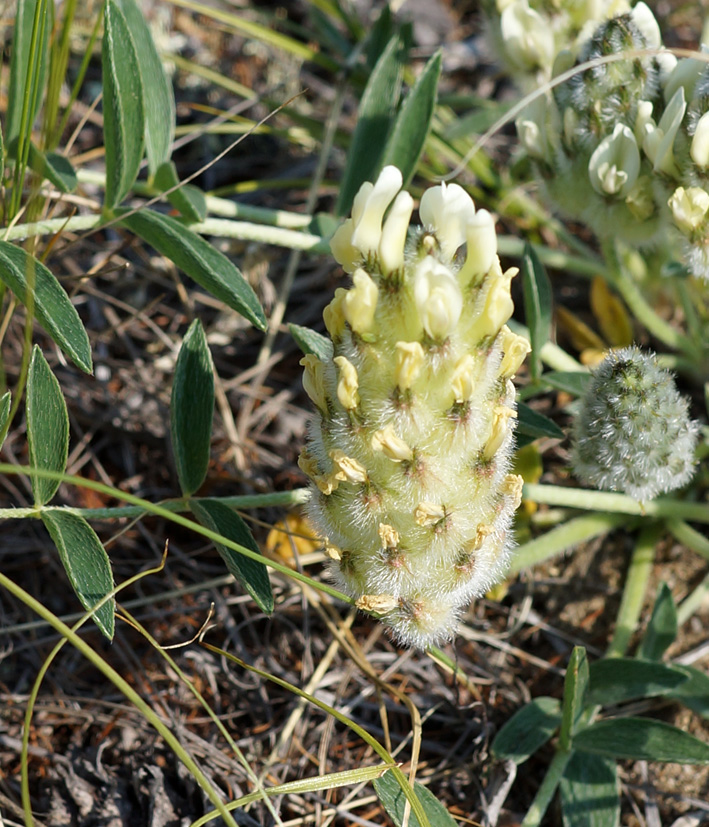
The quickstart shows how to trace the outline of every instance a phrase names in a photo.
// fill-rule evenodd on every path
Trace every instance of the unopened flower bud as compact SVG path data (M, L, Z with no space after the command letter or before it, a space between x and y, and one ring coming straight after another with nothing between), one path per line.
M645 135L643 141L643 149L653 165L653 170L672 176L677 174L673 150L674 141L686 110L686 104L683 87L680 87L674 95L664 112L659 123L656 128L652 120L645 126Z
M510 292L510 284L513 277L519 272L519 268L510 268L503 273L498 264L488 276L482 286L483 296L483 303L472 326L471 335L479 341L487 337L495 336L512 315L514 307Z
M681 487L691 479L695 462L694 451L699 425L689 419L687 401L681 398L670 373L660 368L651 354L645 354L635 346L610 353L598 367L584 396L574 426L574 441L572 460L574 471L581 480L601 489L624 492L638 501L650 500L659 494Z
M323 309L323 318L327 330L333 340L338 340L344 329L345 324L344 303L347 292L344 288L337 288L331 302Z
M350 218L340 225L333 235L330 240L330 248L336 261L341 265L346 272L351 273L362 258L361 252L352 245L352 235L354 231L354 221Z
M473 396L475 388L475 382L476 370L478 366L476 361L471 354L466 354L456 363L451 379L451 386L456 403L462 403L470 400Z
M525 69L550 66L554 56L554 37L548 23L535 11L529 7L527 0L515 0L503 10L500 20L501 31L506 53L510 61L520 68Z
M476 281L482 276L489 272L495 260L497 251L497 240L493 216L486 210L479 210L468 222L466 228L467 252L466 258L459 272L459 282L464 285L472 280Z
M515 410L506 406L497 406L494 411L491 434L482 453L486 459L490 459L497 453L505 439L509 430L508 423L511 418L516 418L517 414Z

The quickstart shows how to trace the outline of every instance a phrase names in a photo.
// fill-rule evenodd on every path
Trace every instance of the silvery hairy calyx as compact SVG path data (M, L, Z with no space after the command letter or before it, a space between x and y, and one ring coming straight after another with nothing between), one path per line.
M609 353L595 370L592 380L584 396L574 423L572 465L579 479L600 489L623 492L639 501L648 501L658 495L678 488L689 482L694 472L695 460L694 454L699 427L689 416L687 400L681 397L669 372L659 367L654 356L633 346Z
M556 54L552 72L555 76L591 61L591 67L582 69L564 82L536 97L515 122L521 143L532 161L551 201L562 214L588 224L602 241L620 240L637 247L659 248L672 238L680 256L692 275L709 280L709 64L699 57L678 59L663 48L659 27L649 8L641 2L628 12L601 23L586 41Z
M331 356L322 359L310 353L303 360L305 389L318 410L298 465L312 481L310 516L322 534L336 583L364 609L380 616L401 644L424 647L453 637L460 614L473 597L481 595L504 574L511 547L510 523L521 498L522 478L509 472L516 414L514 385L510 382L529 350L528 342L505 326L513 311L509 285L517 270L501 270L492 215L476 208L468 195L456 184L433 187L423 194L418 212L423 226L409 227L415 202L402 187L401 172L386 166L375 183L364 183L354 200L352 215L336 232L331 243L333 255L351 277L352 287L338 289L323 315L332 343Z

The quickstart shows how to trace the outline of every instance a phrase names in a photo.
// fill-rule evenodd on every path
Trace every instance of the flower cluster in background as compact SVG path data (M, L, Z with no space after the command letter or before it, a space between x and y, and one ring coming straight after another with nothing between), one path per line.
M311 517L323 534L338 586L357 599L359 607L380 614L401 643L423 647L453 636L461 610L503 576L511 544L510 523L521 498L522 480L509 472L516 412L513 377L529 350L528 342L505 327L513 311L509 284L517 269L501 271L493 219L486 210L476 211L471 198L456 184L427 189L420 202L421 228L409 228L414 203L397 168L384 169L375 183L364 183L355 199L351 215L330 242L336 259L352 277L353 287L338 289L323 315L332 343L332 354L323 359L312 353L303 358L305 388L318 411L299 465L312 481Z
M631 4L626 0L559 0L553 3L536 0L485 0L483 5L489 30L496 45L498 54L520 87L529 92L551 77L555 61L560 52L575 56L582 44L588 40L599 25L612 17L630 12Z
M570 47L556 52L550 64L553 77L584 62L596 63L535 98L516 121L519 140L534 164L552 202L566 216L586 223L602 241L619 239L633 245L661 248L673 239L689 272L709 281L709 64L700 57L678 59L663 49L659 27L650 9L642 1L629 11L600 23L591 34L587 24L570 43ZM596 12L618 11L612 4L597 4ZM510 31L501 25L513 5L505 7L500 17L501 32ZM503 38L509 49L525 52L511 40ZM525 37L531 38L534 28L527 28Z

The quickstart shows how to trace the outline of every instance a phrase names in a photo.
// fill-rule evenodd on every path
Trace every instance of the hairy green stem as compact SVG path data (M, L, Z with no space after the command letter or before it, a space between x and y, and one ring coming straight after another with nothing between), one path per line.
M641 322L650 333L670 348L683 351L693 355L696 351L693 341L680 332L659 316L645 298L637 285L621 263L615 241L602 244L605 259L607 264L606 276L610 284L617 289L637 320Z
M123 506L99 508L54 507L50 506L41 509L33 507L0 509L0 519L21 519L38 517L41 510L60 510L70 512L89 520L106 520L124 518L136 519L145 516L149 513L146 509L138 506ZM252 495L214 498L231 508L240 509L267 507L293 507L307 502L310 497L310 490L302 488L291 491ZM160 501L161 507L174 513L188 512L190 508L189 503L186 499Z
M577 545L609 532L628 523L627 515L599 513L574 518L534 539L520 546L515 550L509 573L513 574L538 564Z
M645 503L639 503L626 495L597 491L589 489L571 488L533 483L527 483L524 487L523 497L535 502L586 510L627 514L635 516L657 518L670 517L703 523L709 523L709 503L696 503L662 497Z
M640 534L637 540L626 576L624 588L616 624L615 632L607 652L606 657L621 657L625 655L631 639L636 629L646 594L648 582L654 564L656 544L664 529L662 523L653 523L645 528Z

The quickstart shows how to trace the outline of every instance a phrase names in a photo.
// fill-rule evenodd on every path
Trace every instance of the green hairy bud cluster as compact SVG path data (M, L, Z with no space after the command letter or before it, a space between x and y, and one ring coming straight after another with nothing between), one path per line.
M484 210L476 211L470 197L455 183L427 189L418 208L423 227L409 228L414 199L402 187L402 174L392 166L384 168L375 184L365 182L354 200L352 215L334 234L331 245L335 258L351 276L353 287L338 289L323 316L332 341L332 355L322 359L311 353L304 358L304 387L319 411L298 464L312 482L310 517L322 533L338 587L356 599L359 608L379 614L401 644L424 647L453 637L461 610L503 576L511 547L510 524L521 499L522 479L509 473L516 413L513 377L529 350L528 342L505 327L513 309L509 284L517 269L501 271L492 216Z
M643 353L636 347L629 347L609 354L595 371L574 424L574 443L572 461L574 472L582 481L601 489L623 492L639 501L647 501L658 495L683 486L691 479L695 462L694 453L699 424L689 419L687 401L680 397L671 374L658 366L653 355Z
M625 0L556 0L552 3L542 0L484 0L483 8L497 52L508 68L509 72L523 89L530 91L551 77L554 61L561 50L568 50L575 53L581 44L585 42L599 24L610 18L630 11L630 3Z
M618 239L634 245L656 245L673 236L690 272L709 281L709 66L698 58L677 59L662 48L660 30L649 8L642 1L626 14L608 20L576 51L577 63L600 61L544 94L527 107L516 123L521 143L532 160L552 202L563 213L590 226L601 240ZM560 52L555 60L555 75L574 67L571 52ZM629 57L609 63L603 59L626 53ZM655 56L629 54L655 49Z

